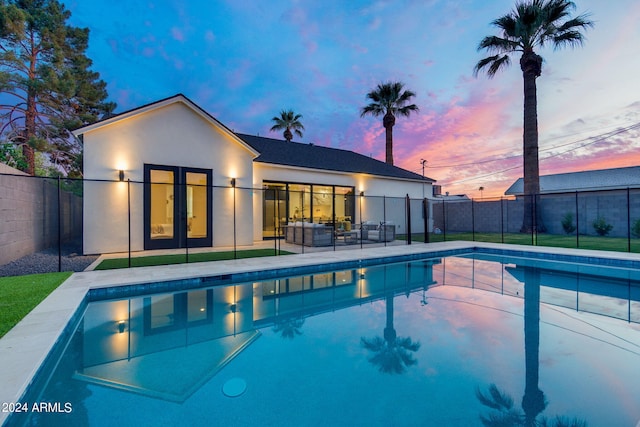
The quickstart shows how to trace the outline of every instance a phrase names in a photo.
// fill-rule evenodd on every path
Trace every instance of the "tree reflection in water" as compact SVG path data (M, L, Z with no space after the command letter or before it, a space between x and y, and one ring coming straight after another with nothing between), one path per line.
M298 335L302 335L301 329L304 324L304 319L300 318L291 318L293 319L288 319L278 322L274 325L272 329L274 333L280 333L282 338L286 338L292 340Z
M524 274L524 324L525 346L525 390L521 405L523 410L515 408L513 399L507 394L499 390L495 384L490 385L486 395L477 387L476 396L481 404L493 410L488 416L480 415L480 420L485 427L511 427L519 426L532 427L536 426L545 427L586 427L588 423L577 418L571 418L556 416L552 421L543 416L539 421L537 417L547 408L547 400L539 386L540 301L540 272L539 268L523 266Z
M420 347L420 342L413 342L411 338L407 337L397 337L393 322L393 296L391 295L386 297L386 326L383 332L384 338L378 336L369 339L361 336L361 345L368 350L374 353L368 360L373 364L378 366L380 372L392 374L400 374L405 372L407 367L417 364L417 361L410 352L416 352Z

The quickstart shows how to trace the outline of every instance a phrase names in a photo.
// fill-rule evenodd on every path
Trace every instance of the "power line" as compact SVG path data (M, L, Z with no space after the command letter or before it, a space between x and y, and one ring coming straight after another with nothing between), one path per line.
M596 138L598 138L589 142L573 148L557 153L549 155L540 160L544 160L559 156L585 147L602 141L605 139L640 127L640 122L639 122L627 127L599 135L596 137L591 137L563 144L540 151L550 151L565 146ZM453 185L489 177L503 173L521 167L519 165L484 175L467 178L461 180L443 184L441 185ZM474 165L482 163L488 163L489 161L478 162L467 164L465 165ZM506 160L522 156L510 156L510 157L497 160Z
M539 150L539 152L545 152L554 150L566 146L591 140L591 139L596 138L596 139L588 143L562 153L563 154L601 141L605 138L608 138L640 127L640 122L638 122L628 126L594 136L587 137L574 141ZM521 154L510 156L484 160L467 163L463 163L446 165L428 165L425 167L433 169L438 168L448 168L466 166L470 166L498 161L508 160L521 157ZM551 157L556 155L552 155Z

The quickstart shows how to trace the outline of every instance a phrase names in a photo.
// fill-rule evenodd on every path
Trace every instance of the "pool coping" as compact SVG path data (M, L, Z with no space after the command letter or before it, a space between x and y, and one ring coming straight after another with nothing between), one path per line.
M0 403L17 403L57 342L62 339L66 326L78 316L80 309L89 297L90 293L115 298L123 287L170 281L184 281L185 286L192 286L193 280L205 277L219 277L232 278L237 275L263 274L268 271L276 271L281 275L293 270L333 267L355 262L374 263L392 261L396 258L416 256L421 257L447 252L471 252L477 250L486 250L497 253L505 251L526 254L543 254L564 258L577 257L589 260L604 260L604 264L631 263L640 268L640 254L533 246L497 244L479 242L453 241L436 243L356 249L345 251L318 252L265 258L252 258L233 260L113 270L93 271L74 273L0 340L0 377L2 381L0 389ZM8 419L9 413L0 411L0 425ZM216 285L215 281L203 282L208 286Z

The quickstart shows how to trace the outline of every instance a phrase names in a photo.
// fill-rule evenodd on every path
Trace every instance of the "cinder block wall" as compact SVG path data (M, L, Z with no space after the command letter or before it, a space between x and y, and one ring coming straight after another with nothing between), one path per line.
M58 244L58 192L56 180L28 176L22 172L0 163L0 266L27 255ZM66 192L61 192L60 203L60 233L63 242L82 234L82 198Z
M538 199L542 220L549 234L564 235L562 220L567 213L573 214L573 224L578 226L581 235L597 235L592 223L600 217L613 227L608 236L613 237L627 237L636 221L640 221L640 189L632 189L628 192L623 190L583 192L578 194L572 193L545 195ZM515 200L489 200L445 202L444 207L441 201L432 202L434 226L449 232L471 232L471 231L492 233L501 232L518 233L522 225L524 206L523 198Z

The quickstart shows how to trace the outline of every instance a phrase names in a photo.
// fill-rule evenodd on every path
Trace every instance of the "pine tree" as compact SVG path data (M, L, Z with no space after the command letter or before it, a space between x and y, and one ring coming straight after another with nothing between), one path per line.
M56 0L0 0L0 137L22 148L27 166L26 172L33 175L35 171L35 151L47 153L52 162L61 168L71 177L81 176L81 144L71 136L70 130L96 121L111 114L115 107L114 103L106 102L107 94L105 82L101 80L99 74L91 70L92 61L85 55L88 44L89 32L88 28L77 28L66 24L71 14Z

